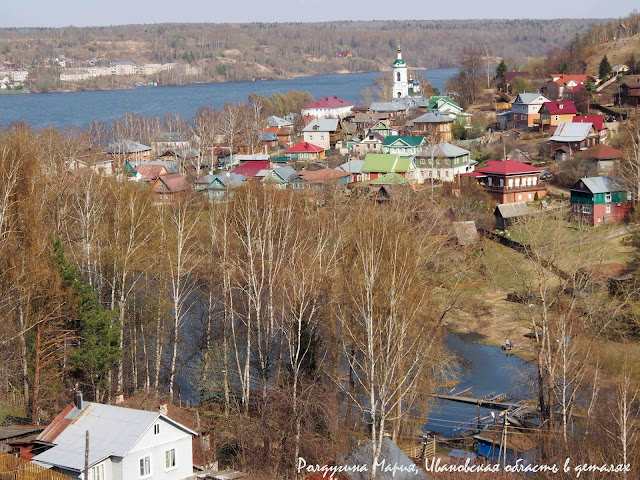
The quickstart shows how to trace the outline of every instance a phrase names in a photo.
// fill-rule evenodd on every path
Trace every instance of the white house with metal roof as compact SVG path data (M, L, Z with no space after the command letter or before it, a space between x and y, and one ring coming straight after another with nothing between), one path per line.
M331 135L335 133L338 129L339 120L336 118L324 118L320 119L315 119L303 128L303 135L304 141L321 147L328 151L331 147Z
M49 443L52 447L34 457L33 462L77 479L90 480L183 480L193 478L192 437L197 435L194 431L172 420L162 413L114 406L83 401L81 394L76 394L75 402L68 405L38 437L38 441ZM89 438L88 476L85 472L85 453L87 434Z
M444 182L453 182L456 176L462 173L466 173L473 172L476 162L470 159L471 152L449 143L440 143L432 146L425 146L421 147L416 157L416 169L414 176L420 185L426 181L436 180Z

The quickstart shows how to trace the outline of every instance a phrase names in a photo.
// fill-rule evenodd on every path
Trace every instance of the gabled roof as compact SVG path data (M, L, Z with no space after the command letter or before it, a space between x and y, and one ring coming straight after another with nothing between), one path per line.
M551 100L542 95L538 93L520 93L511 103L518 104L542 104Z
M160 176L164 170L165 173L166 171L165 167L161 165L156 165L140 164L134 169L140 174L143 179L147 179L154 180Z
M114 142L110 143L105 150L107 154L125 154L143 152L152 150L152 148L150 147L131 140L122 140L124 141Z
M455 121L455 115L448 114L444 113L434 112L429 112L422 115L412 120L413 123L447 123Z
M395 154L380 154L370 153L365 156L363 164L361 168L361 172L370 173L409 172L415 170L413 162L410 157L402 156Z
M173 173L158 177L157 182L161 182L165 185L167 190L172 193L175 193L188 190L191 188L184 178L182 174L178 173Z
M275 132L268 132L264 131L266 132L260 132L259 137L260 141L263 142L269 142L275 141L279 140Z
M561 122L558 126L550 140L560 142L578 142L584 140L591 132L593 128L593 124L589 122L580 123L566 122Z
M486 166L475 170L476 172L482 174L500 174L505 175L527 173L539 173L543 171L538 168L513 160L498 161L492 160L487 162Z
M479 237L475 221L471 220L472 221L463 221L453 222L452 225L453 233L456 239L458 244L462 246L475 245L478 241Z
M303 109L325 109L347 107L351 107L355 105L350 102L341 99L336 96L332 97L325 97L305 105L300 108Z
M335 132L338 128L338 119L315 119L304 127L303 132L312 132L316 131L323 132Z
M453 107L457 110L462 111L462 107L456 102L448 96L433 96L428 99L428 110L439 109L448 104Z
M576 156L595 159L600 160L610 160L619 159L623 156L622 152L612 147L602 144L597 144L587 149L576 153Z
M273 115L268 117L267 118L267 124L271 127L281 127L292 126L293 124L292 122L283 118Z
M270 168L270 162L267 160L261 160L257 161L250 161L246 162L230 171L232 173L242 175L249 177L254 177L262 170Z
M431 146L426 146L422 147L420 154L421 156L425 156L427 157L433 155L438 158L453 158L462 156L470 154L471 152L456 146L450 143L441 143Z
M376 178L370 181L363 182L363 184L378 185L396 185L409 183L409 181L403 176L395 172L391 172Z
M496 207L496 212L498 212L502 218L512 218L529 215L531 213L529 208L526 202L515 202L513 203L501 204Z
M604 116L600 115L592 115L590 116L577 116L573 117L572 122L575 123L592 123L595 129L599 132L607 127L604 121Z
M561 86L573 81L578 84L584 84L589 77L594 78L590 75L582 75L560 74L552 74L552 78L554 78L553 82Z
M89 461L90 466L112 456L123 458L131 450L146 431L160 419L191 435L197 435L195 432L157 412L138 410L84 401L85 405L81 411L72 404L65 408L38 438L38 440L54 443L54 447L34 457L35 461L44 464L63 467L75 471L84 471L85 432L89 431L90 440Z
M300 142L285 150L285 153L304 153L313 152L318 153L324 151L325 149L319 146L306 142Z
M263 181L278 183L289 183L294 180L298 178L299 176L295 169L288 165L284 165L274 169L265 176Z
M412 147L417 147L421 145L426 139L422 136L398 136L392 135L385 138L382 145L385 146L400 145Z
M193 183L204 185L206 189L215 189L216 187L225 188L240 187L247 178L243 175L228 172L224 174L209 174L198 179Z
M332 182L337 181L349 175L348 173L342 170L327 168L313 171L307 171L303 170L298 173L301 178L308 182L319 183L328 183Z
M169 161L156 160L152 161L140 161L138 162L134 161L129 163L132 168L137 169L138 166L145 165L157 165L164 166L168 173L178 173L180 168L178 161Z
M573 101L551 101L544 103L543 108L546 108L549 113L553 115L570 114L577 114L578 111Z
M582 185L588 189L592 194L629 191L629 188L625 181L622 177L610 177L602 176L600 177L589 177L581 178L577 183L572 186L570 190L583 190Z
M362 166L364 162L363 160L348 160L350 161L344 163L338 167L336 168L343 171L344 171L348 173L360 173L361 171Z

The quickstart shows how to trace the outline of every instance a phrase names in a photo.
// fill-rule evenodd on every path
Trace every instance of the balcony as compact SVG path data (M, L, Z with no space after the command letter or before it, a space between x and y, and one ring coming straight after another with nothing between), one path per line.
M526 186L512 187L510 188L507 186L491 185L491 186L485 183L480 183L486 190L491 192L506 193L512 193L529 192L547 189L545 183L540 180L536 185Z

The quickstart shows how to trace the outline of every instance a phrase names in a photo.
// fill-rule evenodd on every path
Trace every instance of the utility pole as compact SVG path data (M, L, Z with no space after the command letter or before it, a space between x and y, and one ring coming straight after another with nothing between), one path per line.
M89 478L89 432L90 431L86 430L85 450L84 467L84 480L88 480Z
M496 425L497 419L495 413L496 412L491 411L491 416L493 417L493 421L492 438L492 444L491 459L491 463L493 466L494 459L495 445L495 441Z

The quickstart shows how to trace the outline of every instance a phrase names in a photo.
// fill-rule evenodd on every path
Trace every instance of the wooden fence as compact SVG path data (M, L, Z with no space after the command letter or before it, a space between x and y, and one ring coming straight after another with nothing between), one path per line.
M72 478L57 472L45 468L10 454L0 452L0 480L73 480Z

